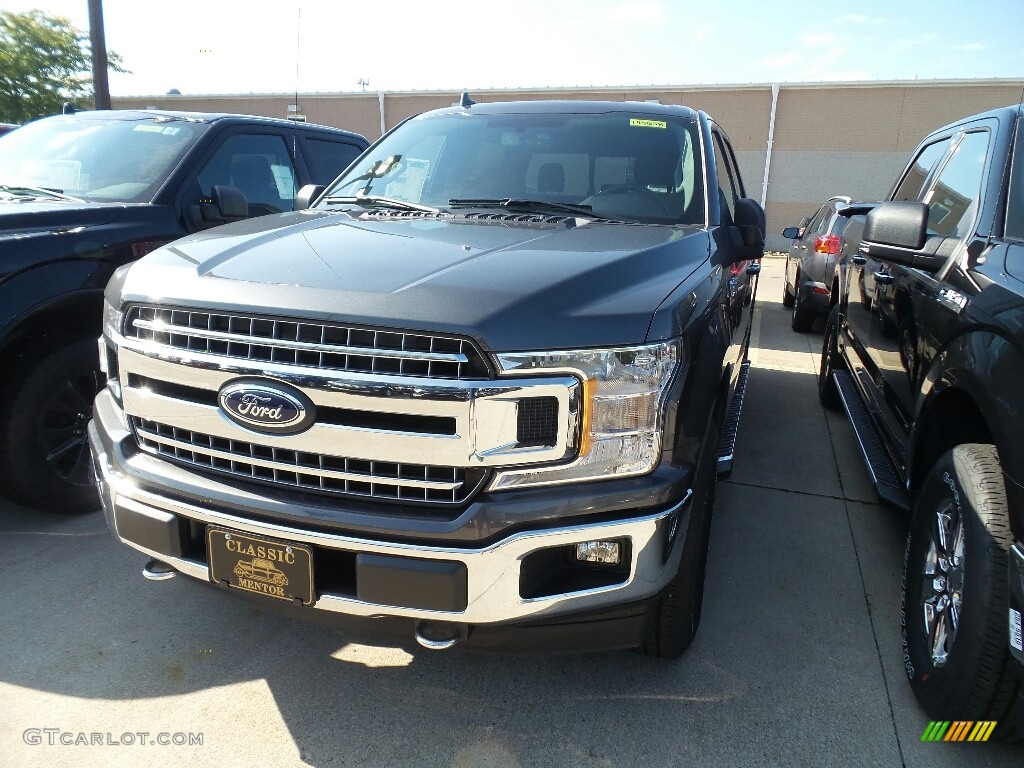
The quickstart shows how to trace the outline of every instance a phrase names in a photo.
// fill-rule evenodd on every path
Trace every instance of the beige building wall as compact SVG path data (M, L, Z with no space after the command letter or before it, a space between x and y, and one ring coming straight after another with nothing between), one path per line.
M1020 101L1024 79L989 80L779 84L765 204L769 230L768 248L783 249L789 245L780 235L782 229L813 213L830 195L842 194L861 200L878 200L888 193L920 140L932 130L971 114ZM709 86L509 90L473 91L473 98L479 102L544 99L634 101L656 100L666 104L682 104L708 112L724 129L732 141L748 195L761 201L772 110L772 84ZM408 116L450 105L459 98L458 92L327 93L298 94L298 105L308 122L350 129L373 140ZM115 97L113 108L159 108L286 117L296 100L295 94L253 94L245 95Z

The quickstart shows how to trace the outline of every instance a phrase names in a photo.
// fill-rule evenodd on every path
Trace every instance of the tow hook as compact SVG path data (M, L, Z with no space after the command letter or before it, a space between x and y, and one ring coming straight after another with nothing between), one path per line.
M447 623L431 622L417 622L415 629L415 639L422 647L432 650L444 650L452 648L463 638L463 633L457 625Z
M154 581L159 581L171 579L176 575L176 571L168 564L156 559L150 559L142 570L142 574L146 579Z

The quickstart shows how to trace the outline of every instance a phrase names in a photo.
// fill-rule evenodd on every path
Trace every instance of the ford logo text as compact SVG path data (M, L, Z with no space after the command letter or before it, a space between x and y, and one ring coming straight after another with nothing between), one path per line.
M253 378L231 380L221 388L218 397L220 408L229 419L242 427L259 432L282 434L295 434L309 428L315 419L315 407L308 397L293 387L273 380Z

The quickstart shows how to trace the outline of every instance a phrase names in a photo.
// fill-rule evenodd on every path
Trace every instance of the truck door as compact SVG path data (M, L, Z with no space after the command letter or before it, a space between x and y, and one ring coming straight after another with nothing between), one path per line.
M960 291L969 290L961 283L954 287L947 283L946 275L953 272L953 262L965 258L965 243L973 231L979 208L984 169L991 133L984 129L959 134L951 140L952 149L936 174L927 182L918 198L929 206L928 233L925 251L954 260L934 275L919 269L883 263L876 275L877 286L869 336L870 355L877 368L875 383L881 396L881 412L887 427L904 454L922 378L937 349L957 331L954 326L960 323L958 302L968 298ZM921 327L932 329L937 338L920 338Z
M756 277L748 275L746 269L749 263L744 261L727 266L726 312L728 319L728 328L731 335L727 362L735 366L736 371L743 361L744 341L749 332L752 315L752 299L756 292ZM732 149L724 133L714 125L713 130L713 142L719 187L720 200L727 208L730 221L734 218L736 201L745 194Z
M893 352L889 337L881 332L882 307L890 297L889 285L893 276L892 265L870 259L856 251L857 243L848 241L848 245L853 251L846 254L844 260L848 273L844 282L846 294L845 298L846 325L854 347L862 366L857 382L869 397L877 401L883 400L883 391L877 386L882 378L881 370L888 363ZM951 138L947 137L924 147L913 160L891 196L891 200L912 201L920 199L934 170L950 146Z

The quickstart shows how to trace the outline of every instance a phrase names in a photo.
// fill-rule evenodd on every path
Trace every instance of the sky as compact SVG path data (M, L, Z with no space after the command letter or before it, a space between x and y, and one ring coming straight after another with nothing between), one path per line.
M553 87L736 84L750 83L1024 77L1024 2L1020 0L859 0L855 3L797 0L516 0L507 4L490 0L391 0L375 3L328 0L179 0L157 3L144 0L103 0L107 48L120 54L130 74L110 74L112 96L160 95L175 87L183 94L391 91ZM34 8L65 17L84 32L88 30L87 0L0 0L0 10L24 11Z

